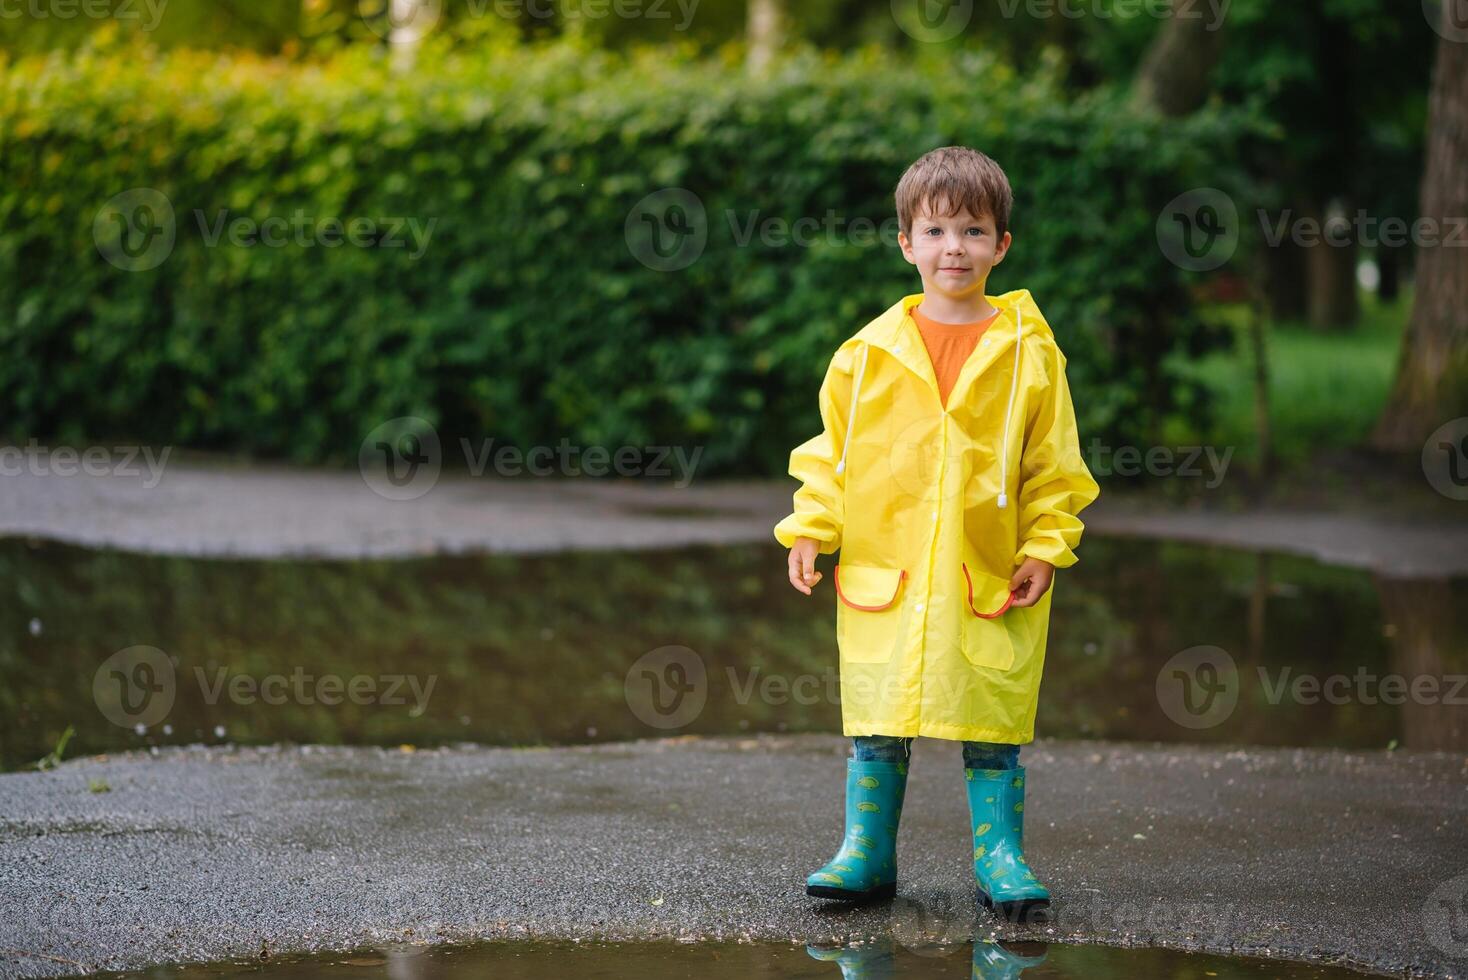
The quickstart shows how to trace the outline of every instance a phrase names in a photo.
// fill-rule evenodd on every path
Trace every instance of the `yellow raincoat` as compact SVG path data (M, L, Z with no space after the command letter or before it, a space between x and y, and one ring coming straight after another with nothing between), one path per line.
M789 473L804 483L794 496L794 511L773 529L786 549L801 535L820 541L821 555L841 551L834 575L844 735L919 736L1022 744L1032 740L1054 585L1034 607L1010 607L1009 578L1028 555L1062 568L1074 565L1083 525L1077 516L1100 492L1082 458L1062 351L1027 289L986 298L1001 312L982 335L943 407L930 359L910 311L924 296L907 296L842 344L833 357L818 395L824 431L791 451Z

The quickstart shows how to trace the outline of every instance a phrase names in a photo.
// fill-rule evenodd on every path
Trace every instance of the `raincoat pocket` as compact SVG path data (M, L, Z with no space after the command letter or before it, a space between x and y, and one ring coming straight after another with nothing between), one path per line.
M903 642L904 604L898 600L906 574L904 569L838 563L834 571L836 592L839 598L837 632L841 659L854 663L879 663L888 661Z
M963 616L962 645L965 656L975 666L1004 670L1010 669L1015 659L1015 630L1018 626L1015 615L1005 616L1014 599L1007 579L992 575L964 561L961 565L965 592Z

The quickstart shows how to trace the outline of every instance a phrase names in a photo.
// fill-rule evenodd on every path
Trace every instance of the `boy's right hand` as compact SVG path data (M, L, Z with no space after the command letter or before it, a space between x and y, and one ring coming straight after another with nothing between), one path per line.
M821 580L822 574L814 569L815 558L819 551L820 543L814 539L806 537L798 537L789 553L788 566L789 580L793 587L807 595L812 594L812 587Z

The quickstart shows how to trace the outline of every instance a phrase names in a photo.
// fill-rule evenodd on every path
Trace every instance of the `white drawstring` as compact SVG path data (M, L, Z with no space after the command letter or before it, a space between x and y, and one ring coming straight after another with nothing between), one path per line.
M1015 344L1015 359L1009 400L1005 418L1003 452L1001 459L1001 487L998 497L998 508L1003 509L1007 506L1007 466L1009 451L1010 427L1017 386L1023 327L1022 311L1016 305L1017 323L1017 332Z
M852 433L857 404L869 347L863 341L861 358L853 385L848 413L848 419L843 441L843 448L841 457L835 469L836 475L844 472L847 453Z

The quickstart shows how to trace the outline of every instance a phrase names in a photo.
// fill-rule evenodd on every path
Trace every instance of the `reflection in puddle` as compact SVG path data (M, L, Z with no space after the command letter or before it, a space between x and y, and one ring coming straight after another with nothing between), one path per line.
M628 553L454 557L398 561L221 561L134 555L12 539L0 542L0 766L24 766L49 752L69 724L76 730L65 757L159 744L307 742L337 744L560 744L682 734L840 731L833 592L806 597L788 588L782 551L772 544ZM1308 746L1468 748L1468 687L1454 692L1450 677L1468 674L1468 580L1399 583L1300 559L1196 546L1091 537L1082 562L1058 576L1038 725L1039 736ZM1159 693L1158 675L1176 654L1204 644L1224 650L1237 670L1238 702L1211 728L1180 725ZM703 701L674 719L644 712L645 654L671 649L679 684ZM1434 700L1381 698L1381 678L1445 677ZM171 699L156 719L109 721L98 701L109 692L118 706L137 708L155 694ZM110 656L135 645L156 648L167 661L99 669ZM1297 679L1364 675L1375 681L1295 692Z
M888 938L855 945L830 947L766 944L692 943L497 942L457 947L398 947L257 963L231 963L172 968L109 976L188 980L249 975L284 980L321 977L404 980L447 980L460 977L531 978L636 978L646 980L697 977L701 980L748 980L752 977L802 978L806 980L890 980L899 976L985 980L1061 978L1207 977L1219 980L1325 980L1363 976L1340 968L1155 949L986 941L924 946L913 950Z

